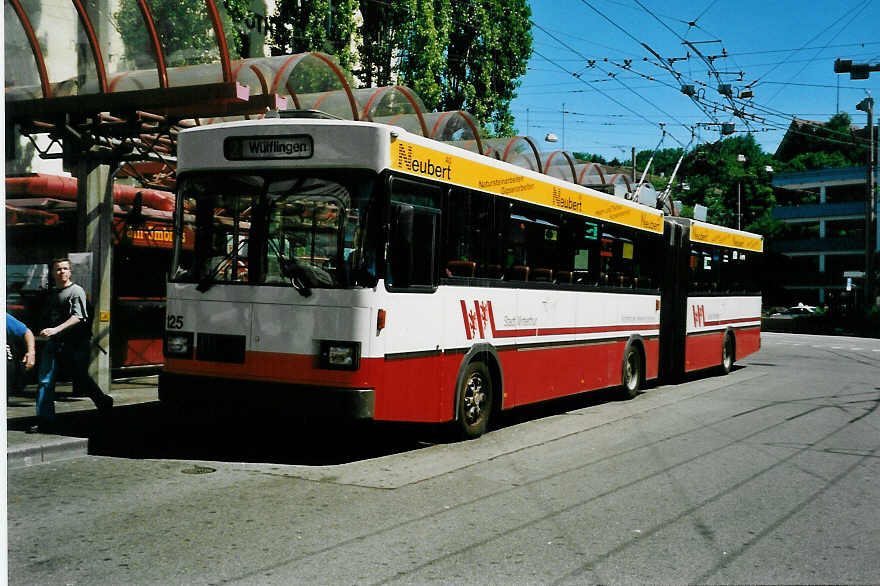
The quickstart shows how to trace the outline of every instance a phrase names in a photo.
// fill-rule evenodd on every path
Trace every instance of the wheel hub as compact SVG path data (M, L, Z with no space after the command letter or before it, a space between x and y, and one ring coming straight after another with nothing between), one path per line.
M484 390L482 377L475 373L469 378L466 386L464 396L464 413L466 420L469 425L474 423L479 420L485 407L486 397Z

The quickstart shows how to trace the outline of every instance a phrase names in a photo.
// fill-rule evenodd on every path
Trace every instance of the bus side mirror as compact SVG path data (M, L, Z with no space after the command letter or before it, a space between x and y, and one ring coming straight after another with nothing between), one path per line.
M408 287L412 283L413 271L413 265L414 209L412 205L394 203L392 209L390 241L391 245L391 251L389 267L390 284L395 287Z

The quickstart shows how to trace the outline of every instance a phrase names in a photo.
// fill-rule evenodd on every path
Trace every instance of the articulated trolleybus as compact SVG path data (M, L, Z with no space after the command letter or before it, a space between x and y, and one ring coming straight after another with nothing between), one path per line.
M620 387L632 397L646 381L714 367L728 372L735 361L760 347L760 296L751 274L764 245L760 236L663 215L660 211L380 124L281 115L277 118L217 124L180 133L174 266L168 283L164 370L160 377L160 399L167 403L248 401L265 406L282 399L300 413L412 422L450 423L464 437L478 437L498 410L600 388Z

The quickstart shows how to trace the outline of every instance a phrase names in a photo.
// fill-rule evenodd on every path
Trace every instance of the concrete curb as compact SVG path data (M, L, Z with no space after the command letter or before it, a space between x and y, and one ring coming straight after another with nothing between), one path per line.
M88 439L49 435L35 434L31 435L24 432L7 431L7 469L14 469L85 456L88 452Z

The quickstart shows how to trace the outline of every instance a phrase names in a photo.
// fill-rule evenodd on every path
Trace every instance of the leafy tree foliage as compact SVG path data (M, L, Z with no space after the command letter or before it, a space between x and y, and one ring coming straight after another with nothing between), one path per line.
M391 3L368 0L332 0L317 0L279 0L277 14L271 18L273 34L273 53L288 53L317 50L336 54L344 67L354 66L353 73L364 86L381 86L399 82L414 88L429 110L466 110L497 135L513 135L513 117L509 108L531 52L530 9L526 0L460 0L454 4L449 0L399 0ZM363 19L359 27L354 24L357 11Z
M668 176L671 174L683 152L683 148L667 148L660 149L655 153L651 168L648 173L659 175L662 173ZM638 152L636 156L637 169L640 176L652 155L653 150L643 150Z
M588 161L598 163L604 165L611 165L603 156L597 154L585 152L574 152L573 155L576 159L583 161Z
M405 44L406 48L402 55L399 68L405 83L413 88L429 110L438 109L443 101L444 72L446 67L444 50L448 45L451 20L451 8L449 0L410 0L412 26Z
M519 84L519 78L525 73L527 61L531 53L530 10L526 0L459 0L454 7L446 57L447 65L444 77L443 102L437 106L443 110L466 109L483 124L489 124L496 135L513 135L513 118L509 105Z
M777 204L771 185L772 176L765 170L767 166L778 167L778 163L761 149L752 135L729 137L716 143L701 145L689 152L683 161L673 189L673 199L682 201L687 210L698 204L707 206L709 222L732 227L740 227L770 236L780 226L769 217L769 210ZM671 173L681 153L680 149L667 149L679 153L666 153L667 157L659 157L660 161L654 172ZM746 160L742 162L738 161L738 155L744 155Z
M857 136L853 131L851 119L847 113L840 113L833 116L827 123L820 125L795 121L776 153L781 162L787 164L782 168L787 171L796 171L834 167L864 165L867 158L866 138Z
M368 0L360 0L360 10L363 22L360 28L360 42L357 49L359 65L352 72L364 87L378 87L391 85L397 74L395 66L397 58L410 30L410 14L412 14L412 0L387 3Z
M156 27L167 65L171 67L215 62L218 57L217 43L209 15L204 0L151 0L149 5ZM114 15L114 23L124 42L126 60L135 68L155 68L155 59L143 18L136 2L122 2L119 9ZM221 11L221 21L227 37L227 44L231 57L236 58L241 54L242 36L237 32L236 23L242 23L249 10L248 0L223 0L225 11Z
M335 56L343 68L349 69L354 61L355 53L351 47L356 28L355 17L359 4L356 0L283 0L277 3L277 12L269 18L272 35L272 44L271 49L273 54L292 54L313 51L321 51Z

